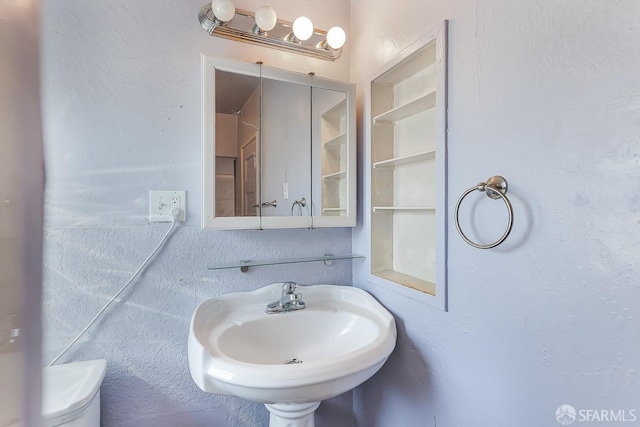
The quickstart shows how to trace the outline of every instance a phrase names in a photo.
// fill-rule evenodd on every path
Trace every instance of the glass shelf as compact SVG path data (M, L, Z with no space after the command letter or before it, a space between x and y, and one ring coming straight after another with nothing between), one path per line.
M331 265L332 261L337 260L360 259L364 259L365 257L361 255L353 254L337 255L331 254L326 254L322 256L299 258L272 260L242 260L231 263L208 266L207 270L216 270L238 268L243 272L247 272L249 267L264 266L312 262L323 262L327 265Z

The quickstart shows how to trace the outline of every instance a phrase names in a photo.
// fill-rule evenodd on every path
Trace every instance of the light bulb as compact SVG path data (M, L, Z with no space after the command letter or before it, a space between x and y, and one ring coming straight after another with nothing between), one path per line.
M308 39L312 36L314 28L311 20L307 17L301 16L296 19L293 23L293 33L297 39L303 41Z
M341 27L335 26L328 30L326 37L327 44L333 49L340 49L345 43L346 39L346 35L344 30Z
M276 25L277 20L277 16L275 10L269 6L264 5L256 9L255 16L255 20L256 24L261 30L266 31L271 31Z
M224 22L228 22L234 17L235 13L235 7L234 3L230 0L212 0L212 10L214 15L219 21Z

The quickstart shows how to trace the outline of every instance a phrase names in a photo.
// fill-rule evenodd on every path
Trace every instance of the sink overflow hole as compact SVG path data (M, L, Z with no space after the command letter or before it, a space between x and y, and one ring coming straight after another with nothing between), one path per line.
M295 358L294 358L286 362L284 363L286 364L298 364L302 363L302 361Z

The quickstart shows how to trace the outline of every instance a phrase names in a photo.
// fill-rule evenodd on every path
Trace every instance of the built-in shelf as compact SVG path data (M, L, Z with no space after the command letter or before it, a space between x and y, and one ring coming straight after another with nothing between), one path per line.
M436 93L434 92L429 93L429 94L422 96L404 104L394 108L373 118L374 123L388 124L392 124L397 121L407 118L413 115L432 108L436 106Z
M431 150L422 152L410 155L398 157L381 161L376 162L372 163L374 168L394 168L401 165L417 162L436 159L435 158L436 153L435 150Z
M242 272L247 272L249 267L265 266L289 264L315 262L323 262L327 265L331 265L332 261L338 260L361 259L365 258L364 256L353 254L338 255L330 254L326 254L321 256L300 258L281 259L275 260L242 260L230 263L208 266L207 270L218 270L225 269L240 268Z
M374 206L373 209L374 212L383 211L436 211L435 207L428 207L424 206L416 207L407 207L387 206Z
M370 81L369 117L364 124L369 127L370 163L371 178L370 195L370 242L371 280L383 285L398 283L397 290L404 294L414 294L416 290L429 295L415 297L444 308L445 294L442 289L446 265L443 261L446 255L442 230L446 221L442 193L445 181L443 172L446 159L446 110L445 83L446 77L444 48L447 42L440 37L446 33L438 31L430 37L414 44L401 55L390 62L387 68Z
M346 177L346 172L344 171L339 171L341 172L331 173L333 174L324 175L323 178L325 180L339 180Z
M346 109L346 100L342 100L334 106L321 115L322 117L327 120L334 122L340 122L344 117Z
M373 274L384 279L392 281L427 293L433 295L435 295L436 290L435 283L421 279L391 270L385 270L381 271L375 272Z
M323 208L322 211L325 212L337 212L346 211L346 208Z
M347 139L347 136L346 132L344 132L332 138L323 143L323 147L328 148L339 148L346 143Z

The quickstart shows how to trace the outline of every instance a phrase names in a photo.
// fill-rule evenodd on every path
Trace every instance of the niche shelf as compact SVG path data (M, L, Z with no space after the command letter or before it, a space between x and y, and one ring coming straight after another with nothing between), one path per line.
M400 211L436 211L435 207L415 206L416 207L396 206L373 206L373 212Z
M408 289L421 292L425 299L434 305L446 309L445 292L446 267L445 256L446 201L444 196L446 153L446 21L441 28L411 46L376 74L370 85L370 97L371 195L371 273L376 282L388 284L396 289Z
M376 275L384 279L424 292L431 294L435 294L436 290L435 287L435 283L426 280L422 280L412 276L404 274L391 270L381 270L376 273Z
M347 140L347 136L346 132L344 132L324 142L323 145L324 148L339 148L345 144Z
M375 124L391 124L432 108L436 106L436 92L432 92L428 94L400 105L375 117L373 120Z
M436 150L430 150L422 152L389 159L376 162L373 163L373 168L395 168L395 167L411 163L418 162L435 159Z
M338 172L333 173L326 175L324 175L323 178L325 180L338 180L342 179L346 177L346 172L344 171L340 171Z

